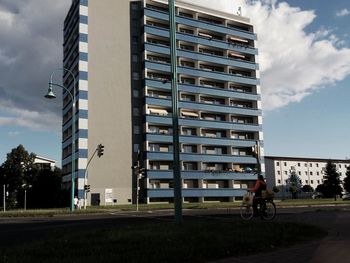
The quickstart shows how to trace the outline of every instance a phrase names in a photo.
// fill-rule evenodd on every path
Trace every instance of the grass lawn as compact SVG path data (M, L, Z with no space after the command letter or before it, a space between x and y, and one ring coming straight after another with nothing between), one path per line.
M221 218L209 219L187 218L182 225L177 225L172 221L122 223L111 226L97 226L93 228L60 228L56 230L43 240L39 240L25 244L18 244L5 248L0 248L0 261L5 263L16 262L67 262L72 263L105 262L203 262L233 256L245 255L269 250L323 237L326 233L318 227L296 223L280 222L266 222L259 219L247 222L238 218Z
M6 212L0 212L0 217L36 217L44 216L49 217L57 215L72 214L68 208L60 208L52 209L41 209L29 210L25 211L20 209L16 210L10 210ZM277 207L288 206L306 206L329 205L349 205L350 201L344 201L338 198L336 202L334 199L299 199L275 200L275 202ZM83 209L75 211L76 214L95 213L111 212L126 211L136 211L136 205L116 205L114 206L97 206L89 207L85 210ZM183 203L183 209L197 209L220 208L226 208L239 207L241 204L240 200L236 202L217 202L209 203L211 202L203 203ZM162 209L174 209L174 204L163 203L165 204L139 204L139 210L142 211Z

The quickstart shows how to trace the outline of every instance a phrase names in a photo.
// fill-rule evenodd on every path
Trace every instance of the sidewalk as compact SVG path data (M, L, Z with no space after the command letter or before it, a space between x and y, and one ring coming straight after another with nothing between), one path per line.
M229 258L216 261L216 263L282 263L335 263L345 263L350 262L350 209L338 209L340 210L313 212L289 215L279 215L277 220L286 221L296 221L321 226L329 232L328 236L323 239L304 244L297 245L289 248L281 249L271 252L236 258Z

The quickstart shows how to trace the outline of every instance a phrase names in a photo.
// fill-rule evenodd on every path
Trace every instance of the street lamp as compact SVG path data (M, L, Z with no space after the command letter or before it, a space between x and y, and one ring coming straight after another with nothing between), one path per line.
M71 157L72 155L71 162L71 206L70 208L73 213L74 211L74 206L75 184L75 123L76 107L75 103L76 103L75 97L76 91L76 79L73 73L69 70L65 68L58 68L52 72L50 77L49 84L48 92L45 96L45 98L51 99L55 99L56 97L54 93L53 92L52 87L55 86L59 87L65 90L69 95L72 101L72 152ZM58 70L65 72L68 72L73 78L73 94L69 91L70 90L62 85L55 83L53 83L53 77L54 73Z

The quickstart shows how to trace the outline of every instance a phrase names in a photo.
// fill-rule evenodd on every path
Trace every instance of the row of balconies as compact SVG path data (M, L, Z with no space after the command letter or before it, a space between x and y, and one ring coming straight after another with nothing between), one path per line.
M240 100L229 98L210 97L198 94L193 94L181 92L180 95L180 100L183 101L200 103L216 105L221 106L226 106L244 108L256 109L256 102ZM158 90L148 89L147 88L147 92L146 96L163 99L171 99L172 97L171 93Z
M244 173L252 173L254 168L257 165L253 163L249 164L225 163L202 162L195 162L181 161L181 171L199 171L213 173L227 172ZM167 171L172 170L172 165L173 165L172 161L166 161L148 160L148 164L147 169L157 171Z
M253 140L255 139L255 135L254 133L244 132L240 132L228 130L218 130L202 128L180 127L180 134L186 136L198 136L212 138L227 138L241 140ZM155 125L149 124L148 127L147 132L152 134L171 135L173 131L172 128L173 127Z
M182 153L198 153L205 154L224 155L247 156L247 155L251 156L252 152L251 147L241 148L229 147L221 146L203 145L199 145L183 144L179 146ZM148 142L148 147L147 151L154 152L173 152L173 146L172 144L162 143L158 143L150 142L149 144Z
M178 58L178 65L182 67L186 67L188 68L204 70L214 72L229 74L237 76L248 77L255 77L255 71L251 70L243 70L235 68L233 68L229 66L215 65L211 63L205 62L186 59L182 58ZM154 62L170 65L170 58L167 56L160 56L158 53L157 55L150 53L152 54L147 54L146 60Z
M197 28L185 25L181 25L177 24L176 31L179 32L200 37L205 38L211 40L224 41L233 45L237 45L242 46L248 48L254 48L254 42L251 40L249 40L242 38L236 36L223 34L218 32L214 32L209 30ZM148 17L146 21L146 25L163 29L169 30L169 24L164 21L153 18Z
M187 85L192 85L199 86L207 88L212 88L217 89L226 90L243 93L250 93L255 94L253 91L253 87L246 86L242 86L237 84L220 82L210 80L199 78L180 76L179 81L179 83ZM147 72L147 78L158 81L162 81L164 83L170 81L170 75L160 73L152 72ZM256 89L255 87L254 90Z
M237 84L227 82L223 82L211 80L210 79L198 78L186 76L182 76L180 75L179 79L179 83L187 85L194 85L208 88L212 88L237 92L248 93L253 93L254 95L253 88L254 87L248 86L244 86ZM171 76L170 78L170 74L168 74L157 72L151 71L147 71L147 75L146 77L153 80L161 81L164 83L170 82Z
M238 189L247 189L249 184L249 181L234 180L197 180L194 179L190 180L183 180L182 183L182 188L187 189L187 188L202 189L207 189L205 188L214 189L229 189L227 188L233 189L231 188ZM174 184L173 180L161 179L150 179L148 182L148 187L146 188L155 189L163 189L174 188Z
M244 124L257 125L258 123L258 119L257 117L253 117L237 116L230 114L219 114L204 112L193 110L182 109L180 112L180 117L186 119L195 119L202 120L211 121L230 122L238 124ZM166 117L171 115L171 109L154 107L152 106L153 107L148 107L148 109L146 113L147 114Z
M194 52L211 56L215 56L220 57L237 60L241 60L249 62L254 62L254 56L230 50L211 47L206 46L199 44L186 42L184 41L177 41L177 48L183 50ZM169 39L165 38L148 35L146 38L146 42L158 45L169 47L170 45Z
M217 17L202 13L193 11L192 10L176 7L176 15L187 18L215 25L223 26L226 27L241 31L250 32L250 34L253 30L254 29L250 26L236 21L228 20L223 18ZM146 8L147 8L163 12L168 13L168 7L164 5L152 3L153 4L146 4Z

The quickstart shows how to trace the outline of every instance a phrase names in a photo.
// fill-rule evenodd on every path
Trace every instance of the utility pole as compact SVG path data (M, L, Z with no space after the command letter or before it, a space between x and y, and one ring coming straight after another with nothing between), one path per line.
M3 188L3 212L6 212L6 186L4 183Z
M180 166L179 141L178 110L178 99L177 76L177 69L176 36L175 8L175 0L168 0L169 11L170 31L171 70L172 107L173 138L173 160L174 194L174 202L175 218L175 222L179 224L182 223L182 184Z

